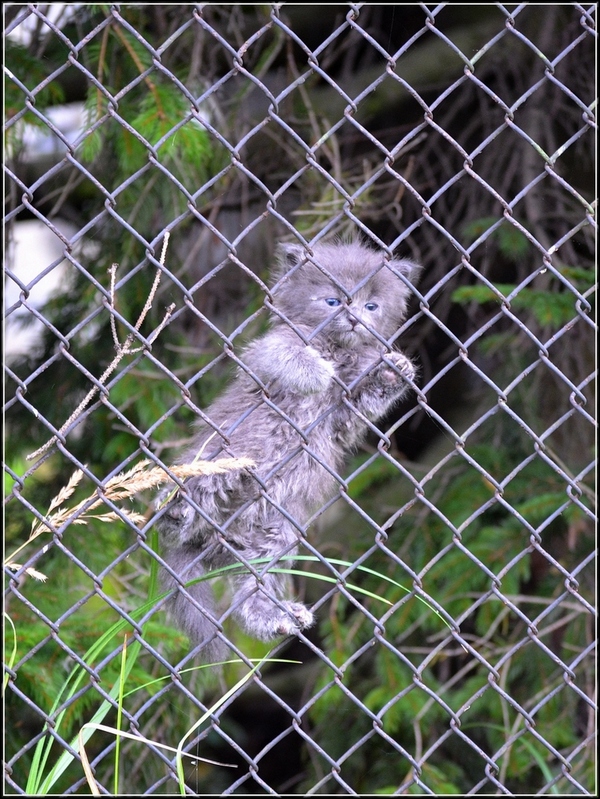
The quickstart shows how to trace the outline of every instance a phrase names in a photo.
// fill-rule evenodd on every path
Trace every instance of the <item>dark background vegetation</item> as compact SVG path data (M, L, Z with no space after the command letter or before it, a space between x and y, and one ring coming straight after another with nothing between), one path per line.
M538 792L555 780L560 793L595 790L590 695L594 684L591 616L578 596L593 604L592 525L594 339L588 304L592 302L594 239L586 215L595 193L594 137L583 109L593 103L594 41L575 5L527 5L470 71L448 41L470 58L507 27L506 11L495 5L449 5L436 12L428 30L423 5L364 5L353 25L332 36L349 13L349 6L282 5L277 26L267 5L207 5L194 18L192 5L82 6L52 29L41 23L26 42L8 38L5 59L14 79L6 82L7 230L27 218L68 221L79 231L69 243L65 288L44 306L45 332L28 356L9 361L6 383L7 551L27 539L34 510L43 513L79 463L100 481L135 462L146 448L167 464L189 435L195 407L206 407L232 371L223 347L228 336L236 348L264 326L264 286L277 241L357 232L425 265L401 342L420 364L421 395L408 398L384 424L395 425L389 448L379 454L375 435L348 466L348 494L317 517L312 542L323 556L356 561L411 588L414 576L481 658L464 649L428 607L371 573L352 574L353 583L394 603L383 642L370 646L381 607L369 596L357 603L309 578L298 588L318 604L319 625L309 636L330 661L297 641L280 650L303 665L272 665L262 671L272 695L253 682L220 715L220 732L205 732L198 753L240 766L235 772L203 764L188 779L197 793L223 792L238 779L241 792L304 793L308 791L386 793L405 783L411 792L458 793L495 790L484 756L494 756L500 770L494 776L512 793ZM138 606L146 596L151 557L130 526L92 521L60 531L48 553L35 559L47 583L24 578L6 603L18 637L17 690L8 692L10 780L23 787L32 757L21 748L42 732L43 720L67 675L72 651L82 655L117 614L93 589L98 574L104 594L126 610ZM142 332L147 337L173 302L177 310L150 350L123 360L103 400L96 398L65 444L32 464L24 458L51 437L43 418L58 429L114 356L107 301L110 263L119 263L116 310L130 324L137 319L150 289L164 231L172 231L163 280ZM49 129L37 112L75 101L85 103L85 135L70 157L32 158L23 145L24 124ZM137 716L140 731L154 741L177 742L199 714L175 687ZM126 791L173 790L161 761L125 745ZM144 628L149 644L174 666L187 654L187 642L157 614ZM62 736L69 741L99 701L91 689L70 710ZM166 673L163 664L146 651L130 676L135 687ZM198 673L184 679L206 706L220 695L218 682ZM405 48L394 71L343 120L348 103L386 72L386 57ZM271 100L308 69L307 51L322 48L312 73L273 108ZM60 790L87 791L75 768L64 775ZM59 33L76 43L108 20L69 63L69 48ZM255 658L266 649L230 630L238 645ZM107 658L100 679L112 686L119 662ZM129 712L136 715L152 692L148 688L133 695ZM259 780L247 779L247 757L259 757ZM561 663L574 663L576 691L565 679ZM168 135L200 98L195 119ZM98 780L108 785L109 757L97 764ZM530 277L508 306L490 286L506 295ZM326 779L333 769L322 751L340 764L340 780ZM529 733L519 707L534 715L536 733ZM561 776L562 756L571 762L573 780ZM14 5L5 13L8 26L24 7ZM462 734L452 732L452 711L462 720ZM156 49L173 39L156 58L139 37ZM286 706L302 713L297 729ZM418 774L401 751L420 761ZM97 753L111 744L98 736Z

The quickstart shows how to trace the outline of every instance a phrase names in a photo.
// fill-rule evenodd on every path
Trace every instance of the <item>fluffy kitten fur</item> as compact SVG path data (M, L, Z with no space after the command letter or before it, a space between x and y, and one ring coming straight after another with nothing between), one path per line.
M315 245L310 259L305 249L296 245L282 246L275 282L269 332L251 343L239 357L241 365L234 380L205 412L210 423L202 423L192 446L181 462L231 456L252 458L253 469L190 478L164 509L158 524L169 570L164 576L165 587L172 588L212 570L238 562L235 552L247 561L257 558L273 559L295 553L303 526L314 510L335 492L346 454L362 440L370 422L382 418L405 393L416 372L409 358L387 344L404 319L409 290L394 271L414 280L418 267L410 261L393 261L385 267L383 253L355 243ZM262 574L260 581L248 572L232 577L234 592L230 605L234 617L248 634L265 641L302 630L313 624L313 615L303 604L287 599L287 580L283 574ZM170 606L178 624L194 645L204 642L203 657L211 661L223 656L225 647L215 635L217 614L208 580L178 591ZM253 566L260 573L263 565Z

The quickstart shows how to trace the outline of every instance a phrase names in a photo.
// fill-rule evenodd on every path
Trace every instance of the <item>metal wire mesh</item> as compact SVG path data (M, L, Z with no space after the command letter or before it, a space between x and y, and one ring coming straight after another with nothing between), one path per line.
M188 793L547 793L594 793L594 685L593 394L594 368L593 187L595 6L476 6L472 20L445 6L137 6L87 7L32 4L12 6L6 17L6 217L9 240L17 240L22 221L37 221L59 246L55 256L32 245L6 257L6 532L6 610L13 623L6 640L7 732L6 787L11 793L84 792L90 779L101 793L167 793L183 782ZM394 338L422 364L415 389L393 417L370 427L369 443L335 479L340 489L298 530L303 578L297 584L319 619L315 628L278 644L257 671L247 672L269 650L224 624L217 633L240 662L211 677L194 667L196 654L164 620L164 600L147 602L157 566L166 566L153 536L153 510L135 518L112 487L142 459L169 471L170 450L221 387L229 365L247 370L239 343L259 330L265 309L274 310L265 268L276 238L313 243L353 231L389 253L405 253L425 265L408 318ZM86 99L70 131L55 113L67 95ZM79 505L64 487L75 468L83 472ZM173 748L183 752L220 762L186 761L182 778ZM101 722L139 737L135 742L89 725ZM37 293L56 274L59 291L53 299ZM163 260L160 247L168 232L171 246ZM261 567L239 558L260 579Z

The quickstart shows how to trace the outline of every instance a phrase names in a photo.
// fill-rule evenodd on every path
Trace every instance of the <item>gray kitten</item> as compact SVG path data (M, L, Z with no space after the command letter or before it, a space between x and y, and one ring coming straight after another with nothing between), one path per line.
M270 331L250 344L239 357L240 369L231 384L209 407L192 446L181 462L224 457L250 457L256 465L251 469L189 478L164 509L158 525L169 571L162 581L170 589L218 568L262 557L274 563L279 556L295 554L309 516L335 492L346 454L358 445L368 431L368 422L382 418L405 393L416 369L406 356L388 346L405 316L409 290L396 273L413 280L420 267L406 260L384 264L384 254L356 243L314 245L311 255L298 245L282 246L272 297ZM265 563L251 566L260 576L259 580L246 570L231 577L234 589L230 610L246 632L264 642L305 629L313 624L313 615L303 604L287 599L288 585L284 574L262 573ZM178 591L170 606L177 622L195 645L205 642L203 654L208 661L224 656L224 647L215 634L219 626L208 580Z

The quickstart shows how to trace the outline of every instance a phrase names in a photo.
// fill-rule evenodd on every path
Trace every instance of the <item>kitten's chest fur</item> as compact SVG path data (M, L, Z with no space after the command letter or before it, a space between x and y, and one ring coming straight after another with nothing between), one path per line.
M325 346L321 352L322 356L333 363L340 381L349 387L379 360L379 352L376 346L363 345L355 347Z
M334 366L336 377L325 391L305 396L290 393L286 388L272 386L271 399L301 430L305 431L314 453L318 452L325 461L336 467L340 465L347 451L355 446L357 438L365 426L359 415L352 410L354 389L365 378L380 359L379 349L375 346L362 344L355 346L341 346L328 341L313 341L310 345L318 351L322 358Z

